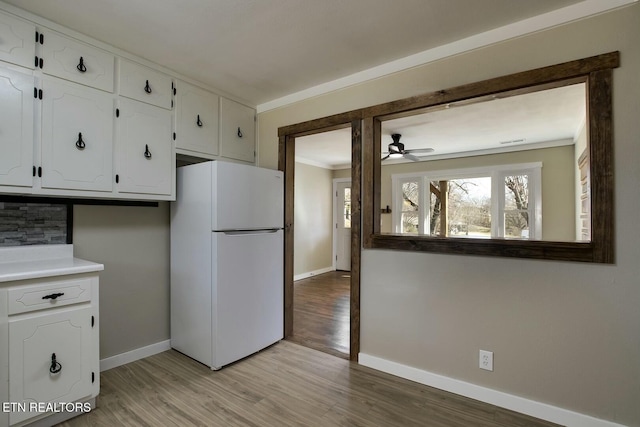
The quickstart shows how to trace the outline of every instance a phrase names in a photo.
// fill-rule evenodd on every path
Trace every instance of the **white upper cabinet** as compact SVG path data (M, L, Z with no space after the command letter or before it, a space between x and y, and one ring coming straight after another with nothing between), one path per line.
M34 68L36 36L35 25L19 19L7 14L0 13L0 60L30 68Z
M0 185L27 187L31 187L33 182L32 170L33 164L34 89L34 76L6 68L0 67L0 126Z
M114 55L102 50L51 31L43 31L42 56L42 71L47 74L113 93L114 85Z
M158 195L171 195L175 186L175 155L172 139L171 111L136 101L125 99L119 99L119 115L117 119L116 152L117 191L125 193L153 194Z
M220 155L225 157L252 163L255 161L255 110L234 101L223 98L220 99Z
M182 81L178 81L176 89L176 149L186 150L196 155L214 156L218 154L219 107L219 96Z
M126 97L161 107L167 109L171 109L172 90L172 81L170 77L164 74L149 68L124 59L120 59L120 95Z
M101 91L52 78L45 78L43 82L42 119L42 142L41 146L42 168L42 188L101 191L113 191L113 170L112 166L113 148L113 119L114 113L113 96Z

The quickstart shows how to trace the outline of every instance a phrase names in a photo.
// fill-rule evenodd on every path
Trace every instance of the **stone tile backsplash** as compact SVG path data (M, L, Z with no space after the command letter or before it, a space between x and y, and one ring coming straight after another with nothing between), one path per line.
M67 244L67 205L61 204L27 203L0 202L0 246L14 246L44 244Z

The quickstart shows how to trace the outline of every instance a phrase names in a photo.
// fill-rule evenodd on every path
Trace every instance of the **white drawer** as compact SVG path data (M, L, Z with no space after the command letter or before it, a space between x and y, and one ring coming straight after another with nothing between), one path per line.
M8 314L10 315L64 306L89 301L91 300L91 286L94 279L90 277L74 278L69 277L65 279L52 279L40 284L28 285L13 287L8 289Z
M121 58L120 63L120 95L126 97L167 109L171 109L172 87L172 81L170 77L152 69Z
M44 73L113 93L114 83L114 55L94 47L75 40L50 31L46 31L43 38L42 51L43 62L42 69Z

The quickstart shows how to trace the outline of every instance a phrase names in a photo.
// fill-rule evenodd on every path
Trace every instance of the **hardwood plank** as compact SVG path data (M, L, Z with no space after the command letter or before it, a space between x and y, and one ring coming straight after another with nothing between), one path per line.
M92 426L306 426L370 426L497 427L549 427L553 424L399 378L286 341L281 342L219 371L212 371L205 366L173 350L100 373L102 386L97 409L63 423L59 427Z
M287 339L305 346L344 358L350 354L350 319L353 321L350 311L351 302L350 298L351 276L350 272L336 271L315 276L295 282L294 287L294 305L293 334Z

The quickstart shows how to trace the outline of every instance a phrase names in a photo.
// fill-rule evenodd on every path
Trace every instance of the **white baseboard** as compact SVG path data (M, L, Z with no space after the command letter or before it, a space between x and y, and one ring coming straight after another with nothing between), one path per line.
M294 281L296 281L308 278L317 275L322 274L333 271L336 269L331 266L325 268L313 271L300 274L294 276Z
M440 375L359 352L359 364L400 377L426 385L484 402L517 412L569 427L624 427L623 425L599 419L579 413L491 389Z
M170 340L163 341L133 350L110 357L100 360L100 372L104 371L141 359L166 351L171 349Z

